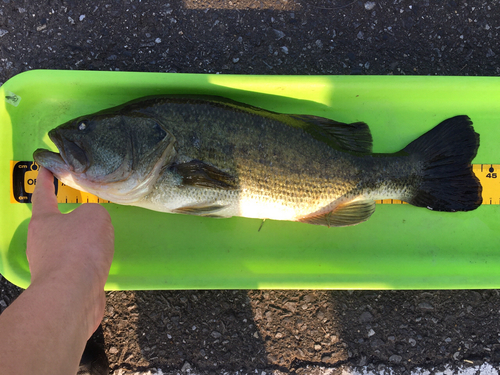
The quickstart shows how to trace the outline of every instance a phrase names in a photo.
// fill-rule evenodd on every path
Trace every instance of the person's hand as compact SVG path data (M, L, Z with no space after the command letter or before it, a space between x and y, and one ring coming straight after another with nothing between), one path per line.
M89 298L89 326L90 334L96 329L103 316L105 303L104 286L109 273L114 251L114 232L110 217L106 209L98 204L83 204L70 213L64 215L59 211L53 185L53 175L46 169L41 167L37 179L37 184L32 199L32 218L29 224L26 254L28 258L31 274L31 284L55 285L59 288L69 288L72 293L81 294L80 298Z

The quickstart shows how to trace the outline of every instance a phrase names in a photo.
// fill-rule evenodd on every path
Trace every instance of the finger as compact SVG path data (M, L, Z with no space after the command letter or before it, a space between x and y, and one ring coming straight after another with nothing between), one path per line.
M48 169L41 167L38 174L37 178L36 185L32 198L32 216L43 214L52 213L56 213L60 212L58 208L57 199L55 193L53 181L53 175Z

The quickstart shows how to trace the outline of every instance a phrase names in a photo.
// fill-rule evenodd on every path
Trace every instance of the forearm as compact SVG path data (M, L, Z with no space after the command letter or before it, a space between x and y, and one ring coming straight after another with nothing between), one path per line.
M0 374L41 375L67 375L76 374L86 342L96 328L103 317L105 301L104 288L112 260L114 248L114 233L109 214L102 206L95 204L87 204L80 206L68 214L60 213L54 192L53 177L47 169L41 168L38 175L36 188L33 195L32 218L28 227L28 235L26 252L30 267L32 284L0 315Z
M36 374L59 375L76 374L79 362L87 340L95 327L94 318L95 314L97 304L104 309L104 293L98 290L68 283L52 282L48 281L41 285L33 284L17 298L14 302L0 317L0 374Z

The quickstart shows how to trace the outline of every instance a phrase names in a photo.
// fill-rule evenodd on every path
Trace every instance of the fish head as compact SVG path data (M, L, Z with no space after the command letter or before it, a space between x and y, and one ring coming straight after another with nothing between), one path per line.
M175 139L155 118L141 114L97 114L77 118L59 126L49 132L49 137L58 149L59 153L41 149L35 150L34 159L38 164L48 169L62 182L74 188L94 194L101 198L124 204L130 204L150 192L163 166L171 160L175 151L173 146Z

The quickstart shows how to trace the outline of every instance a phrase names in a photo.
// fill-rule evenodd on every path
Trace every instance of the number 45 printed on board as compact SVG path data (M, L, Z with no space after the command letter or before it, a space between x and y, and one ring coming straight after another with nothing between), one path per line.
M500 164L473 164L473 170L475 174L479 179L481 183L483 189L482 193L483 201L483 205L500 204L500 178L497 177L500 172Z

